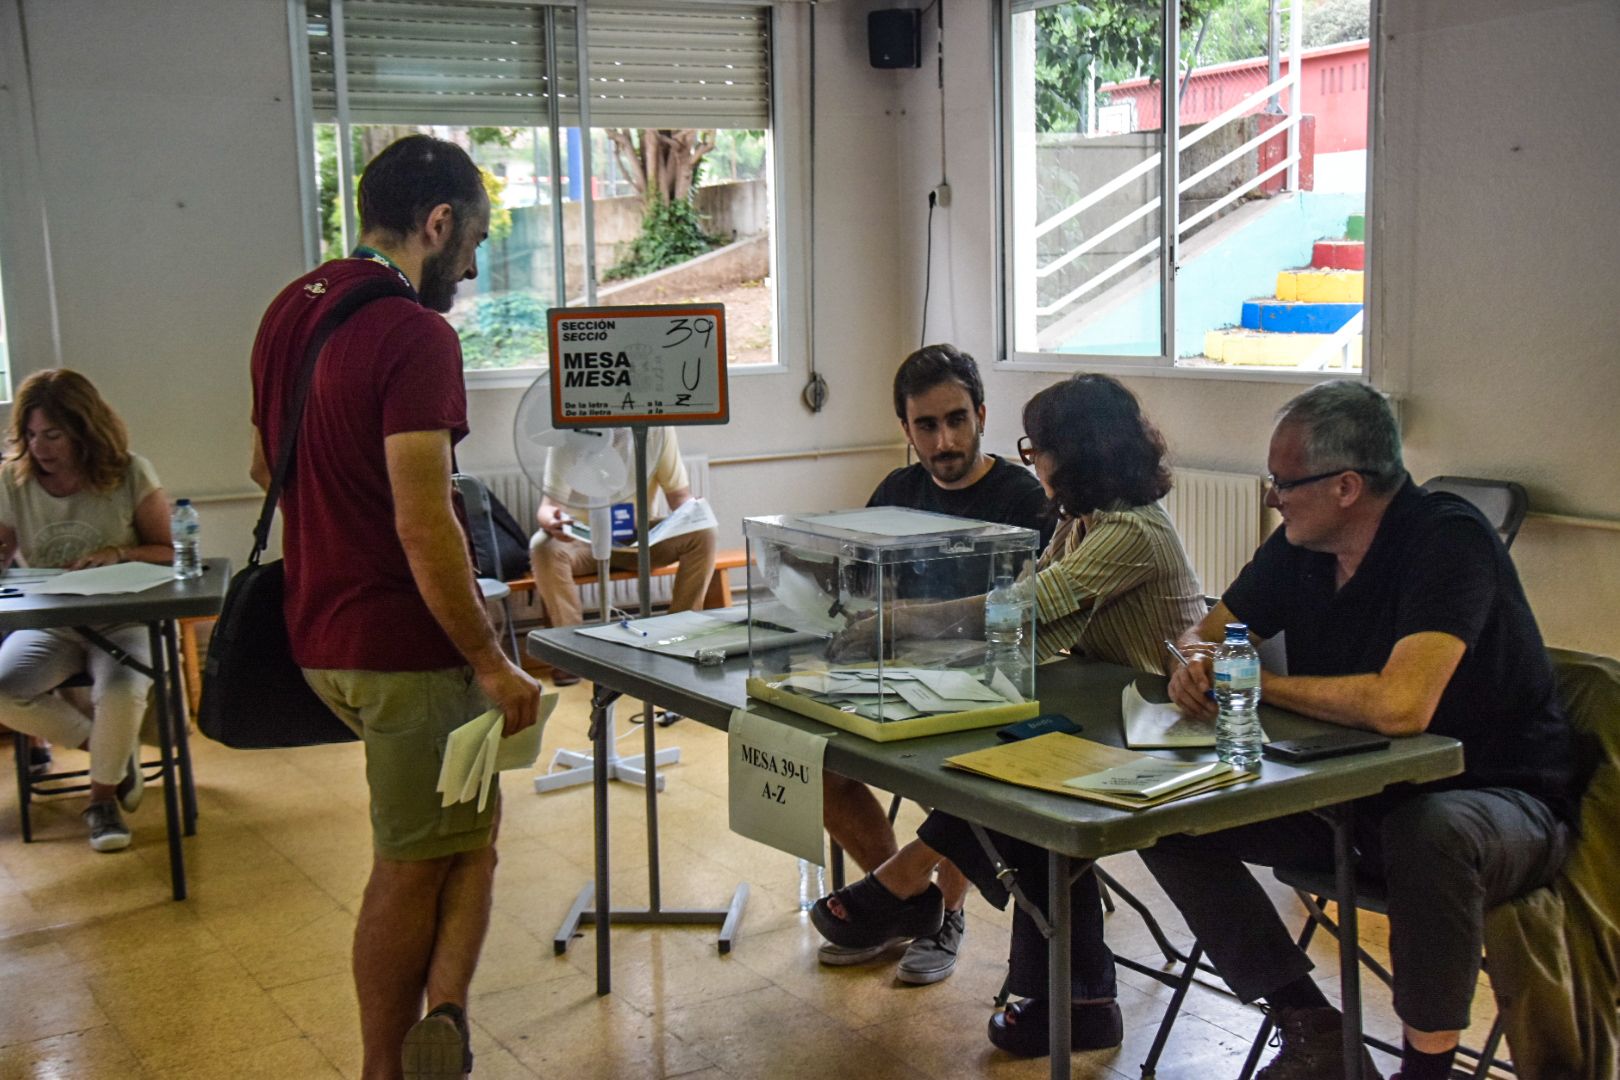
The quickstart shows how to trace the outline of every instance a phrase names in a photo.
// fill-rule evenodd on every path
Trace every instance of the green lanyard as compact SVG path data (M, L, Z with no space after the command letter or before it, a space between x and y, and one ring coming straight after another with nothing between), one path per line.
M358 245L352 253L352 257L364 259L380 263L402 273L397 265L388 256L377 250L365 245Z

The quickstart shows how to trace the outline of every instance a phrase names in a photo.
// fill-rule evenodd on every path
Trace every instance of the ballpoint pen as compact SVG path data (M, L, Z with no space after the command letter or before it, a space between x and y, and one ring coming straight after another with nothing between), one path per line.
M643 637L649 636L648 631L632 625L628 619L619 619L618 624L620 628Z
M1183 667L1191 669L1192 663L1171 639L1164 639L1164 643L1168 650ZM1216 696L1212 688L1205 691L1205 697L1211 700L1216 700Z

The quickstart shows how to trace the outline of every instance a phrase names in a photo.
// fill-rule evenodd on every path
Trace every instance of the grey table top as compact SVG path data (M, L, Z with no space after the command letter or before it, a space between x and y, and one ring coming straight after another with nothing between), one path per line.
M995 781L941 765L945 758L995 744L994 728L884 743L841 732L793 712L755 701L749 710L809 732L834 733L826 748L826 768L1072 857L1089 858L1151 846L1159 837L1180 833L1203 833L1314 809L1373 794L1395 783L1432 781L1460 773L1464 761L1461 745L1453 739L1429 734L1393 740L1390 749L1294 766L1264 760L1257 781L1135 812ZM733 708L746 704L747 658L734 658L721 667L697 667L692 662L581 635L571 628L532 631L527 641L530 654L635 697L724 730ZM1043 711L1064 713L1082 726L1085 738L1122 746L1120 692L1137 673L1120 666L1067 659L1040 667L1037 686ZM1261 718L1271 739L1301 738L1337 728L1263 705ZM1213 758L1212 750L1155 751L1190 761Z
M0 599L0 632L67 626L163 621L189 617L213 615L219 612L231 573L230 560L223 558L206 558L202 577L185 581L175 580L140 592L101 596L25 595Z

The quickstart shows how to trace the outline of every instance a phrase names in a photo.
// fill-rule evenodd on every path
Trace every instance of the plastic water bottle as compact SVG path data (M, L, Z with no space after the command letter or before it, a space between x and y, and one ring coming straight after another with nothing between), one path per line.
M1246 769L1251 769L1258 764L1264 735L1257 712L1261 699L1260 664L1257 652L1249 640L1246 624L1228 623L1225 640L1216 650L1213 663L1216 697L1219 709L1216 731L1216 749L1219 760Z
M171 517L171 532L174 555L173 564L175 578L183 580L201 577L203 570L199 552L200 532L200 522L196 511L189 499L179 499L174 506Z
M799 887L798 904L800 912L808 912L825 893L824 867L802 859L798 859Z
M1024 642L1024 629L1027 619L1029 602L1016 590L1011 575L1004 575L997 578L985 601L986 676L998 669L1022 693L1027 694L1029 660Z

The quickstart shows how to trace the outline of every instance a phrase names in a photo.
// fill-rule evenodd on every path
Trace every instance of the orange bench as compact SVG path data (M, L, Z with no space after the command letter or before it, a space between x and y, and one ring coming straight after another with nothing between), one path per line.
M201 669L198 630L201 625L214 623L214 616L203 616L180 619L181 660L190 708L194 715L199 707L201 690ZM715 570L704 597L703 608L708 609L728 607L732 604L729 571L746 566L746 553L743 548L717 551ZM507 582L514 594L532 592L536 585L531 575ZM639 578L636 570L610 571L610 581L633 580ZM679 567L676 563L651 568L652 576L673 576ZM575 577L576 585L595 584L597 574L591 573Z

